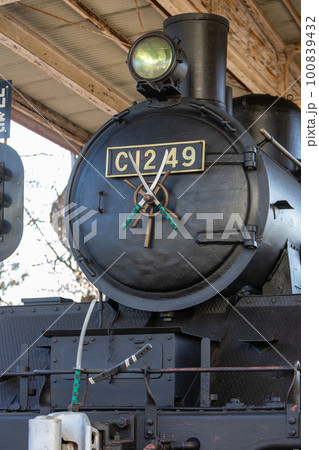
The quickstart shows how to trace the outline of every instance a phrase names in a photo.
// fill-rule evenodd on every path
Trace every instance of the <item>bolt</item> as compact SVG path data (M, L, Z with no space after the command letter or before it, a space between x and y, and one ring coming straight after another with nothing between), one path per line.
M276 298L272 298L271 301L272 303L276 303Z
M172 357L170 356L166 358L168 359L166 360L171 361L172 359Z
M4 312L1 308L0 313L1 314L5 313Z
M56 363L57 362L57 358L53 358L53 362Z
M54 307L53 309L54 311L58 311L58 307Z
M149 339L147 340L152 340L152 336L151 336L147 338Z
M240 399L238 398L232 398L231 401L231 403L240 403Z
M14 309L12 309L11 308L10 313L14 313Z
M288 420L289 424L293 424L296 423L296 418L292 416L291 418L290 416Z
M126 428L128 425L128 420L125 418L121 417L119 421L117 423L118 427L122 428Z
M131 337L130 335L129 340L132 341L133 339L132 335Z
M170 382L172 379L173 378L169 377L166 379Z
M152 437L153 435L154 434L152 430L148 430L147 433L147 435L148 437Z
M32 312L36 312L36 308L32 308Z
M77 339L75 338L73 338L73 342L77 342Z
M53 343L57 343L57 339L55 337L53 340Z
M246 302L248 304L252 303L251 302L251 299L247 299Z
M53 383L56 383L57 381L56 377L55 379L54 377L52 380Z
M77 310L80 310L81 308L81 306L77 306Z
M151 419L147 419L146 423L148 423L146 424L150 426L153 425L154 421Z
M166 339L171 340L172 338L172 336L170 335L166 337L168 338Z
M96 340L95 337L91 337L91 341L94 342Z
M289 434L290 436L294 436L296 434L296 430L294 428L290 428L289 430Z

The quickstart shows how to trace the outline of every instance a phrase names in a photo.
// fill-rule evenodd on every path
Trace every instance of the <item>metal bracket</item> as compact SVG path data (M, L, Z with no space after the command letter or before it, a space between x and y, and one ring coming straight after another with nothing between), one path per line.
M220 124L227 131L235 132L237 130L236 129L230 121L231 120L227 119L211 109L202 104L194 103L196 102L191 102L190 105L191 106L199 110L203 116L209 115L212 118Z
M244 168L248 170L257 170L257 149L256 147L252 145L249 145L245 147L244 152Z
M245 225L244 230L231 231L231 233L227 233L227 230L219 231L214 231L212 238L207 238L207 232L200 232L197 236L197 244L222 244L224 245L229 244L233 244L237 243L242 242L244 246L250 249L258 248L257 237L257 225ZM226 235L228 237L223 237Z
M19 411L26 411L28 407L29 384L29 377L25 377L21 376L19 386L19 400L20 406ZM21 356L19 361L20 365L18 366L17 371L26 372L30 370L29 363L29 353L28 348L30 347L26 344L21 344Z
M153 439L158 437L158 427L157 408L156 401L152 392L149 385L149 378L150 376L146 367L144 371L144 379L146 390L145 414L144 421L144 435L146 439Z
M91 425L100 432L102 432L102 445L108 447L106 448L122 449L124 444L126 444L134 442L134 414L126 413L122 414L118 414L116 418L114 415L110 421L104 422L92 421Z
M210 407L210 401L211 403L210 394L210 372L204 372L200 374L200 407ZM201 367L210 367L210 363L211 347L210 339L204 337L201 341Z
M286 400L287 408L287 437L294 438L299 437L300 415L300 364L298 360L294 365L294 376L287 395L287 402Z

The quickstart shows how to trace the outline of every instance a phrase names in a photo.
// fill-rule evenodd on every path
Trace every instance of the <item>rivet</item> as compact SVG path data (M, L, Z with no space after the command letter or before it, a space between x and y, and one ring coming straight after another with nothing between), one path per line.
M172 379L173 378L169 377L166 379L170 382Z
M172 359L172 357L170 356L166 358L168 359L166 360L171 361Z
M73 342L77 342L77 339L75 338L73 338Z
M272 298L271 301L272 303L276 303L276 298Z
M152 430L148 430L147 433L147 435L148 437L152 437L153 435L154 434Z
M57 381L56 377L55 379L54 377L52 380L53 383L56 383Z
M294 424L296 421L295 417L291 416L291 418L290 416L288 420L289 424Z
M146 421L147 425L149 425L149 426L153 425L154 421L151 419L147 419L147 423Z
M53 358L53 362L56 363L57 362L57 358Z
M168 338L166 339L171 340L172 338L172 336L170 335L166 337Z
M53 343L57 343L57 339L55 337L53 340Z
M132 335L131 337L130 335L129 340L132 341L133 339Z
M80 310L81 308L81 306L77 306L77 310Z
M96 340L95 337L91 337L91 341L94 342Z

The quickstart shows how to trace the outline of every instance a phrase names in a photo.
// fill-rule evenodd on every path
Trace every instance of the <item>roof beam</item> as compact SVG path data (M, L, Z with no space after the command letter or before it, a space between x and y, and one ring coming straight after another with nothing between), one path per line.
M9 4L16 3L20 0L0 0L0 6L3 6Z
M106 82L102 80L72 59L32 30L12 16L4 12L0 12L0 43L8 48L31 63L51 77L58 81L90 103L107 114L112 115L126 108L131 105L131 101Z
M116 42L117 45L127 52L131 46L131 42L121 34L105 21L102 17L98 15L88 7L82 2L77 0L61 0L70 7L76 12L87 20L99 29L104 36Z
M15 87L12 93L12 119L22 125L59 145L75 154L78 154L91 136L90 132L82 128L56 112L52 110Z
M287 9L294 20L300 29L301 29L301 18L300 16L294 7L290 0L282 0L282 2Z
M282 39L261 12L253 0L243 0L239 2L235 0L213 0L212 2L203 0L147 0L157 8L166 11L167 16L190 12L219 13L225 16L230 22L230 27L228 43L228 52L227 69L238 78L251 92L258 93L262 92L274 95L279 95L283 93L282 84L278 79L282 68L282 58L287 59L286 53L288 49ZM299 77L301 71L297 71L295 78Z

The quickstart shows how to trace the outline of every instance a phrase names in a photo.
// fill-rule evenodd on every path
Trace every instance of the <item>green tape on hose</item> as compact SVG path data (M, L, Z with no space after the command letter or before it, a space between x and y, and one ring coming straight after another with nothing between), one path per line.
M79 388L80 386L81 371L79 370L75 370L73 387L72 400L72 404L74 405L78 405Z

